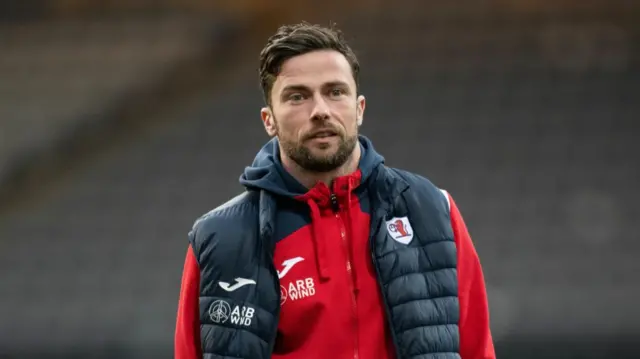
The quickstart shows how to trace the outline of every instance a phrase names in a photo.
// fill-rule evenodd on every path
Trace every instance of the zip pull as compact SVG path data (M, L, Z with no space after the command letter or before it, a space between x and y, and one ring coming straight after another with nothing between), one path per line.
M335 213L339 212L339 204L338 202L337 197L333 192L330 197L332 208L334 212Z

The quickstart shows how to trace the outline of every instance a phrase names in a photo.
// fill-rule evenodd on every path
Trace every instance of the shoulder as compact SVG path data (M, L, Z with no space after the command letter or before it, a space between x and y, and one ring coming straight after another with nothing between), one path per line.
M448 212L450 211L451 207L449 193L436 185L428 178L412 172L391 167L385 167L389 173L400 178L407 183L413 195L417 197L418 200L422 202L427 201L435 204L440 208Z
M189 240L197 253L199 253L203 244L212 240L213 237L238 238L237 235L257 224L258 202L259 193L254 191L245 191L196 219L189 233Z

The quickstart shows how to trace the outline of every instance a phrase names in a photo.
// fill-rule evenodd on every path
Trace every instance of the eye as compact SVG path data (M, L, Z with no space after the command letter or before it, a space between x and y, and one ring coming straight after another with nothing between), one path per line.
M332 97L338 97L344 94L346 92L343 89L339 88L333 88L330 93Z
M303 100L304 100L304 96L300 93L293 93L288 96L288 100L292 102L299 102Z

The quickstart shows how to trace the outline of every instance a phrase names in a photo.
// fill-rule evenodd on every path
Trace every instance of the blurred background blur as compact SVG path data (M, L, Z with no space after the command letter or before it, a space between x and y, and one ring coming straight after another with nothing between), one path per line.
M453 194L467 222L484 267L490 299L492 328L499 358L639 358L640 349L631 341L640 334L640 234L640 144L640 2L633 0L512 0L462 1L403 0L297 1L275 0L5 0L0 2L0 358L171 358L180 278L189 229L196 218L242 190L237 178L267 138L258 116L262 104L257 72L258 54L267 37L281 24L305 20L326 25L332 19L346 32L362 63L362 91L368 99L363 133L370 137L391 166L412 170L428 177Z

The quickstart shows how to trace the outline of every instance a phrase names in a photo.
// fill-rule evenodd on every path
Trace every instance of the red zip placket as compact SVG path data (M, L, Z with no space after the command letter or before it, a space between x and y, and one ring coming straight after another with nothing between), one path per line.
M347 233L346 227L340 211L340 207L336 195L332 193L331 196L331 204L339 227L346 260L346 268L349 279L349 288L351 296L352 306L352 314L354 334L354 359L359 359L359 326L358 319L357 296L355 285L354 275L352 261L351 246L350 239ZM346 210L350 210L348 207Z

